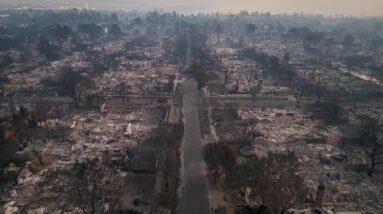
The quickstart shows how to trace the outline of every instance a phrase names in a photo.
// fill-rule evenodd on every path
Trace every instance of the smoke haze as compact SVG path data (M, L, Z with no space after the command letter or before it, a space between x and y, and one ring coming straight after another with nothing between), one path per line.
M228 12L235 13L242 10L279 13L289 13L298 12L319 14L328 15L379 16L383 15L383 0L192 0L194 1L186 0L110 0L106 1L102 0L26 0L0 0L0 3L7 4L25 4L29 6L42 6L56 8L84 7L85 6L101 10L119 9L132 10L151 10L155 8L162 8L166 10L176 10L187 13L198 12Z

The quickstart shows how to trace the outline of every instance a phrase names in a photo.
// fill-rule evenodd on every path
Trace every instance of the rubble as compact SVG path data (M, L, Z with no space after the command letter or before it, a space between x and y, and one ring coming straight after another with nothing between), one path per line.
M258 121L256 125L250 128L259 132L266 141L273 143L285 143L292 142L303 139L307 141L307 143L312 143L314 139L323 139L324 142L334 139L341 139L342 135L336 127L328 127L324 128L320 126L320 121L314 121L307 115L306 115L301 111L294 109L279 109L259 108L247 109L238 109L237 114L241 120L254 119Z

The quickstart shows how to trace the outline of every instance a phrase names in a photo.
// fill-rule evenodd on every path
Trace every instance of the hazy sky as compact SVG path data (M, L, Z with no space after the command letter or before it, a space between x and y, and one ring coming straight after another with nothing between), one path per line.
M294 12L317 13L328 15L338 14L355 15L383 15L383 0L219 0L215 0L213 7L220 10L229 11L233 11L240 10L244 8L263 11L279 12Z
M217 11L226 12L237 12L241 10L254 11L269 11L275 13L294 12L315 13L327 15L343 14L344 15L354 15L358 16L362 15L379 16L383 16L383 0L0 0L0 3L21 2L25 2L34 4L43 2L44 5L52 5L56 6L60 5L67 6L84 6L85 3L88 3L90 7L94 7L98 9L119 9L144 10L156 8L163 8L167 10L180 10L184 12L188 11L195 12L199 11L204 12L208 11L211 12Z

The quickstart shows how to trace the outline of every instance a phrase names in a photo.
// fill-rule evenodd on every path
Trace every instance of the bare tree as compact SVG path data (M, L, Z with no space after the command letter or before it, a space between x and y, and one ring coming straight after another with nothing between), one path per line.
M261 89L259 85L255 87L251 87L249 93L250 91L251 96L254 101L257 99L258 94L260 94L261 90Z
M126 83L125 82L121 82L121 83L117 85L117 92L120 97L121 97L123 105L124 104L125 104L126 99L125 97L128 91L128 87Z
M283 213L290 208L304 200L306 193L303 183L303 179L297 175L297 163L295 155L292 153L285 154L273 153L269 153L267 157L261 158L257 158L243 162L228 172L225 178L225 188L233 203L234 203L241 209L247 210L248 214L257 213Z
M78 165L75 171L77 171L77 175L80 186L77 190L79 196L87 213L96 213L97 210L103 210L107 212L116 207L119 197L121 194L122 180L114 169L103 165L96 159L88 163Z
M138 87L141 92L142 96L145 96L147 88L147 85L146 80L144 81L139 82L141 83L136 83L135 86Z
M368 171L367 170L368 175L372 177L375 167L383 164L383 150L382 125L380 120L380 116L373 118L367 115L363 115L359 117L360 121L359 131L361 142L365 149L365 151L370 160L370 165Z
M171 52L171 48L173 44L173 41L168 38L163 38L161 41L161 46L163 50L164 55L166 58L169 57L169 56Z
M225 84L225 85L228 84L230 77L233 72L234 71L230 68L224 68L221 70L223 70L225 77L224 75L225 80L224 78Z
M323 74L318 72L315 72L309 76L309 83L307 88L308 92L309 93L316 97L316 103L321 103L322 99L326 92L326 88L323 79Z
M75 106L78 107L84 92L93 86L93 83L91 79L87 76L78 72L74 71L73 68L69 67L65 67L61 72L58 81L60 91L63 93L69 94L72 98Z
M201 63L198 59L194 59L192 62L192 64L190 66L190 72L192 73L198 84L198 88L199 90L204 87L205 87L208 81L208 76L205 70L205 69Z
M373 175L374 170L376 166L381 165L383 164L383 142L382 138L379 139L371 143L367 151L367 153L370 159L370 166L368 171L368 175L372 177Z
M256 65L254 64L251 64L244 66L242 69L244 73L246 76L246 77L248 84L251 84L253 80L257 79L258 76L256 72Z
M338 123L343 121L348 117L344 115L348 112L343 111L345 110L339 105L340 100L336 97L328 96L326 98L325 96L322 106L323 106L322 111L322 117L325 123L329 124L333 124Z
M308 84L306 80L307 79L299 78L295 78L295 79L292 86L293 94L294 97L296 101L296 107L300 107L301 101L301 99L305 96L307 92Z
M58 44L62 49L63 45L73 33L71 28L65 25L56 24L54 25L49 27L50 33L53 38L57 41Z
M286 62L288 64L289 63L291 58L289 53L287 52L285 52L283 56L283 60L285 64Z
M214 26L215 24L214 29L217 36L217 43L221 42L220 41L221 35L223 32L223 25L217 21L215 21Z
M301 100L304 95L304 90L302 88L298 87L294 89L294 97L296 101L296 106L297 108L300 107Z
M235 166L237 159L236 161L236 156L234 152L228 145L226 142L217 142L219 143L215 143L207 144L204 149L204 157L207 164L210 172L213 174L214 180L215 182L228 170Z
M187 55L189 47L189 43L188 36L185 34L178 34L176 37L176 39L174 45L174 50L175 56L179 57L179 60L184 63L187 57Z
M251 23L250 23L246 25L246 33L248 37L251 37L254 33L256 31L257 27L255 24Z

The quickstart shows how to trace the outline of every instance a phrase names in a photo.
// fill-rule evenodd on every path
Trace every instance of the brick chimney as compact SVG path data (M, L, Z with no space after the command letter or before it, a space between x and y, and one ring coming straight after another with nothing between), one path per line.
M320 208L322 207L323 199L325 191L325 186L323 182L322 182L318 185L317 190L317 195L314 203L314 207L316 208Z

